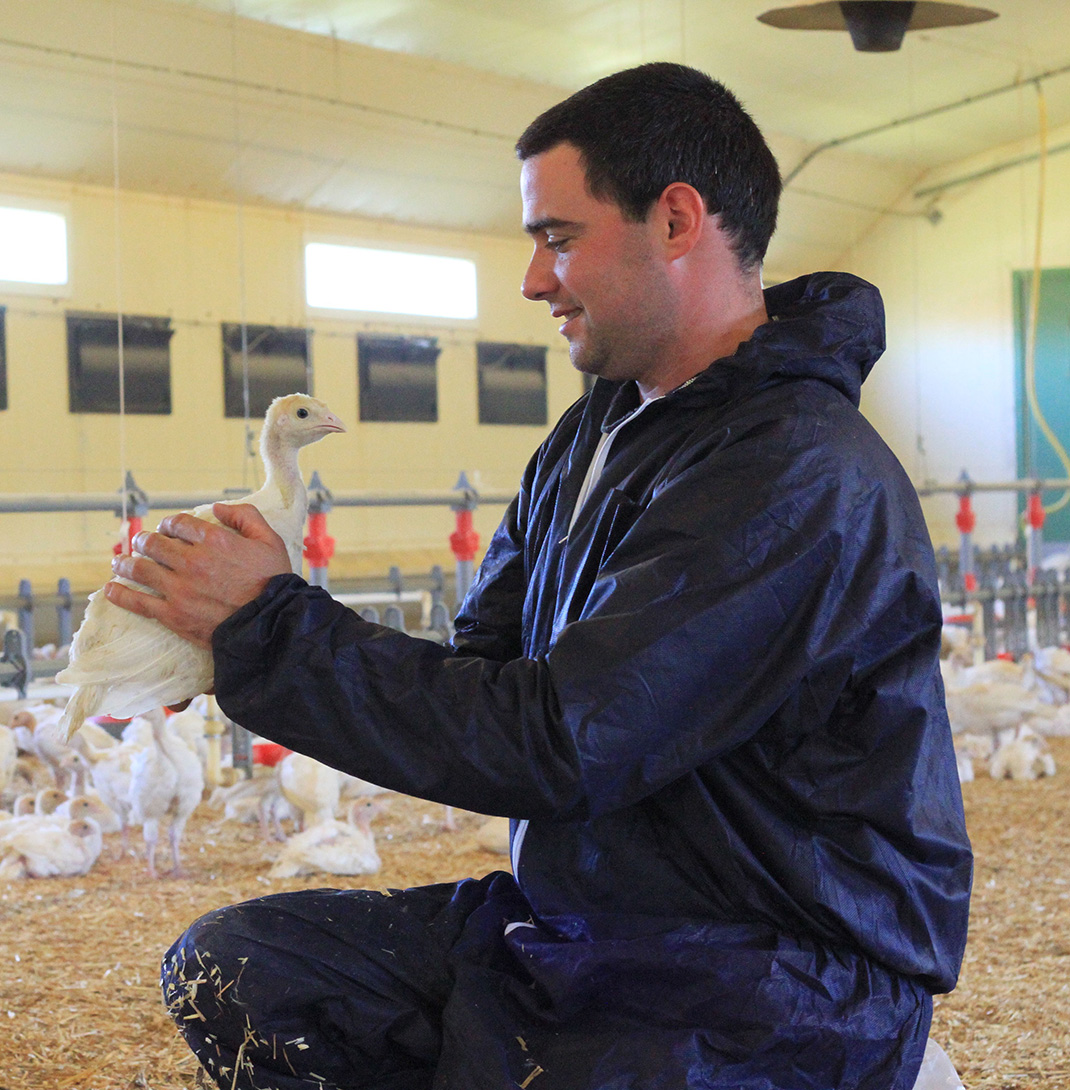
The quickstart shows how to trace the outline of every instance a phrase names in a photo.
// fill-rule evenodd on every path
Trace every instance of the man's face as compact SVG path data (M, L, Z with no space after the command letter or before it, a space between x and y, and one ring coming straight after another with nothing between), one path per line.
M578 370L618 381L635 379L641 382L655 372L675 324L675 308L652 224L628 221L614 202L597 200L588 193L581 156L573 145L562 143L523 162L521 180L525 228L534 240L534 250L521 290L527 299L547 301L554 317L564 319L559 331L568 341L572 363Z

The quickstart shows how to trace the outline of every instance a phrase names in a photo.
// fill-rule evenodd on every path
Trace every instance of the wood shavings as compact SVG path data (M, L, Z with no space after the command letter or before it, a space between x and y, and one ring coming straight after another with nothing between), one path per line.
M520 1090L526 1090L536 1077L544 1073L544 1069L540 1066L537 1065L524 1080L520 1085Z
M0 1079L3 1090L124 1090L147 1085L152 1090L186 1090L215 1084L202 1078L199 1065L168 1017L158 983L160 963L169 946L193 920L219 906L277 891L319 887L384 889L480 876L500 867L502 859L480 849L474 837L484 818L458 814L459 832L445 833L420 823L429 803L393 795L390 810L374 826L383 866L379 874L351 877L319 875L270 882L267 892L262 880L279 845L260 841L254 827L220 819L220 813L202 804L190 819L185 840L191 848L186 876L149 881L141 857L112 858L119 841L118 833L108 836L100 860L89 873L76 879L14 880L0 883ZM193 993L185 1008L197 1011L197 987L202 998L224 991L235 982L220 980L217 966L186 966ZM287 1050L278 1042L284 1059L309 1046L300 1041Z
M111 859L119 834L112 834L97 866L80 878L0 882L0 1066L4 1090L130 1090L138 1078L153 1090L186 1090L209 1085L166 1013L158 984L160 961L174 939L196 918L222 905L264 894L265 874L278 847L260 841L254 828L226 821L202 804L188 824L189 875L150 882L139 858ZM960 985L953 994L937 998L931 1034L947 1052L969 1090L1049 1090L1070 1085L1070 901L1070 738L1051 738L1058 774L1038 781L993 781L982 772L963 788L976 865L969 941ZM270 891L321 887L386 889L479 876L501 867L502 859L479 848L475 839L482 817L460 814L458 833L445 833L420 821L429 804L394 796L390 811L374 825L384 868L376 875L347 878L321 875L270 882ZM193 966L192 978L208 991L229 986L211 977L211 967ZM526 1090L537 1090L537 1065L527 1076ZM295 1056L299 1047L278 1041L278 1050Z

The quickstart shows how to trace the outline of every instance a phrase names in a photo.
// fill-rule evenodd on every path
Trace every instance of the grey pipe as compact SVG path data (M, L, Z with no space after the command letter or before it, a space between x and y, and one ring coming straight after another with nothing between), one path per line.
M83 493L76 494L0 494L0 513L36 513L106 511L117 513L121 510L121 499L114 493ZM352 492L331 495L333 507L447 506L452 507L458 503L457 492L438 492L398 494ZM155 510L187 510L197 506L236 498L235 493L202 493L198 494L160 493L144 497L148 508ZM512 501L513 494L480 494L476 496L479 504L495 504L506 505Z
M967 479L947 484L928 482L915 488L918 496L927 496L940 493L957 494L976 492L1009 492L1062 491L1070 489L1070 479L1066 478L1058 479L1031 478L1011 481L979 483Z
M803 169L821 153L854 141L885 132L904 125L927 119L958 108L1018 89L1028 84L1070 73L1070 64L1049 70L1024 80L1019 80L945 104L925 110L825 142L812 149L783 179L785 189Z

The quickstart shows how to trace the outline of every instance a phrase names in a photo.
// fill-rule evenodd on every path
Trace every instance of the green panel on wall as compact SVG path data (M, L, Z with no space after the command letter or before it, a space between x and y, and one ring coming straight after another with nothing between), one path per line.
M1035 388L1041 413L1061 445L1070 451L1070 269L1044 269L1041 273L1035 356ZM1033 275L1031 271L1016 271L1013 275L1015 314L1015 333L1018 477L1066 478L1070 476L1031 411L1026 390L1026 346ZM1070 499L1062 509L1046 516L1043 532L1045 542L1070 542L1070 504ZM1046 507L1062 499L1063 493L1047 492L1042 496ZM1024 512L1025 500L1023 496L1019 506Z

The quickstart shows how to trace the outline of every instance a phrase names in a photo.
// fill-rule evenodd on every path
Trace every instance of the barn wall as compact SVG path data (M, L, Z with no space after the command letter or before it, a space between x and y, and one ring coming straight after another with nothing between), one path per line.
M888 319L888 349L864 388L863 409L903 461L914 480L954 481L965 468L976 482L1016 479L1015 354L1012 273L1032 267L1038 199L1038 163L1031 162L946 190L936 205L943 217L935 226L923 218L886 217L859 245L845 255L842 265L879 285L884 296ZM1070 152L1051 155L1047 163L1042 260L1043 267L1070 267ZM973 502L978 516L976 536L980 544L1009 542L1015 537L1016 502L1010 494L978 494ZM1037 150L1034 141L953 165L918 182L916 189L969 175ZM955 497L939 496L923 501L930 530L936 544L957 542ZM1070 142L1070 128L1050 133L1050 148ZM1065 394L1070 398L1070 370ZM901 207L919 208L917 201ZM1060 439L1070 447L1070 435Z
M244 458L244 421L223 418L221 321L311 327L315 390L342 418L350 430L302 452L306 480L314 468L333 491L449 490L464 469L483 492L511 492L545 427L478 425L476 341L485 340L548 345L548 421L552 422L583 390L547 308L524 301L518 291L530 247L522 235L509 239L398 226L368 220L122 192L67 185L0 176L0 197L58 202L69 208L71 294L58 298L22 292L0 295L6 313L9 408L0 415L5 455L0 462L0 493L117 491L123 462L146 492L196 492L255 486L254 465ZM413 321L349 321L308 315L301 276L305 234L473 256L479 272L479 319L471 325ZM114 416L68 412L66 310L169 316L175 332L171 342L172 414ZM13 589L20 576L48 584L61 574L90 588L103 580L119 523L111 514L0 514L0 585ZM438 364L439 421L433 424L362 424L358 422L356 334L365 331L438 336L442 351ZM446 508L338 509L332 513L328 529L337 540L336 575L382 572L390 562L409 570L453 562L446 542L454 517ZM504 508L488 506L477 511L476 524L485 545Z

